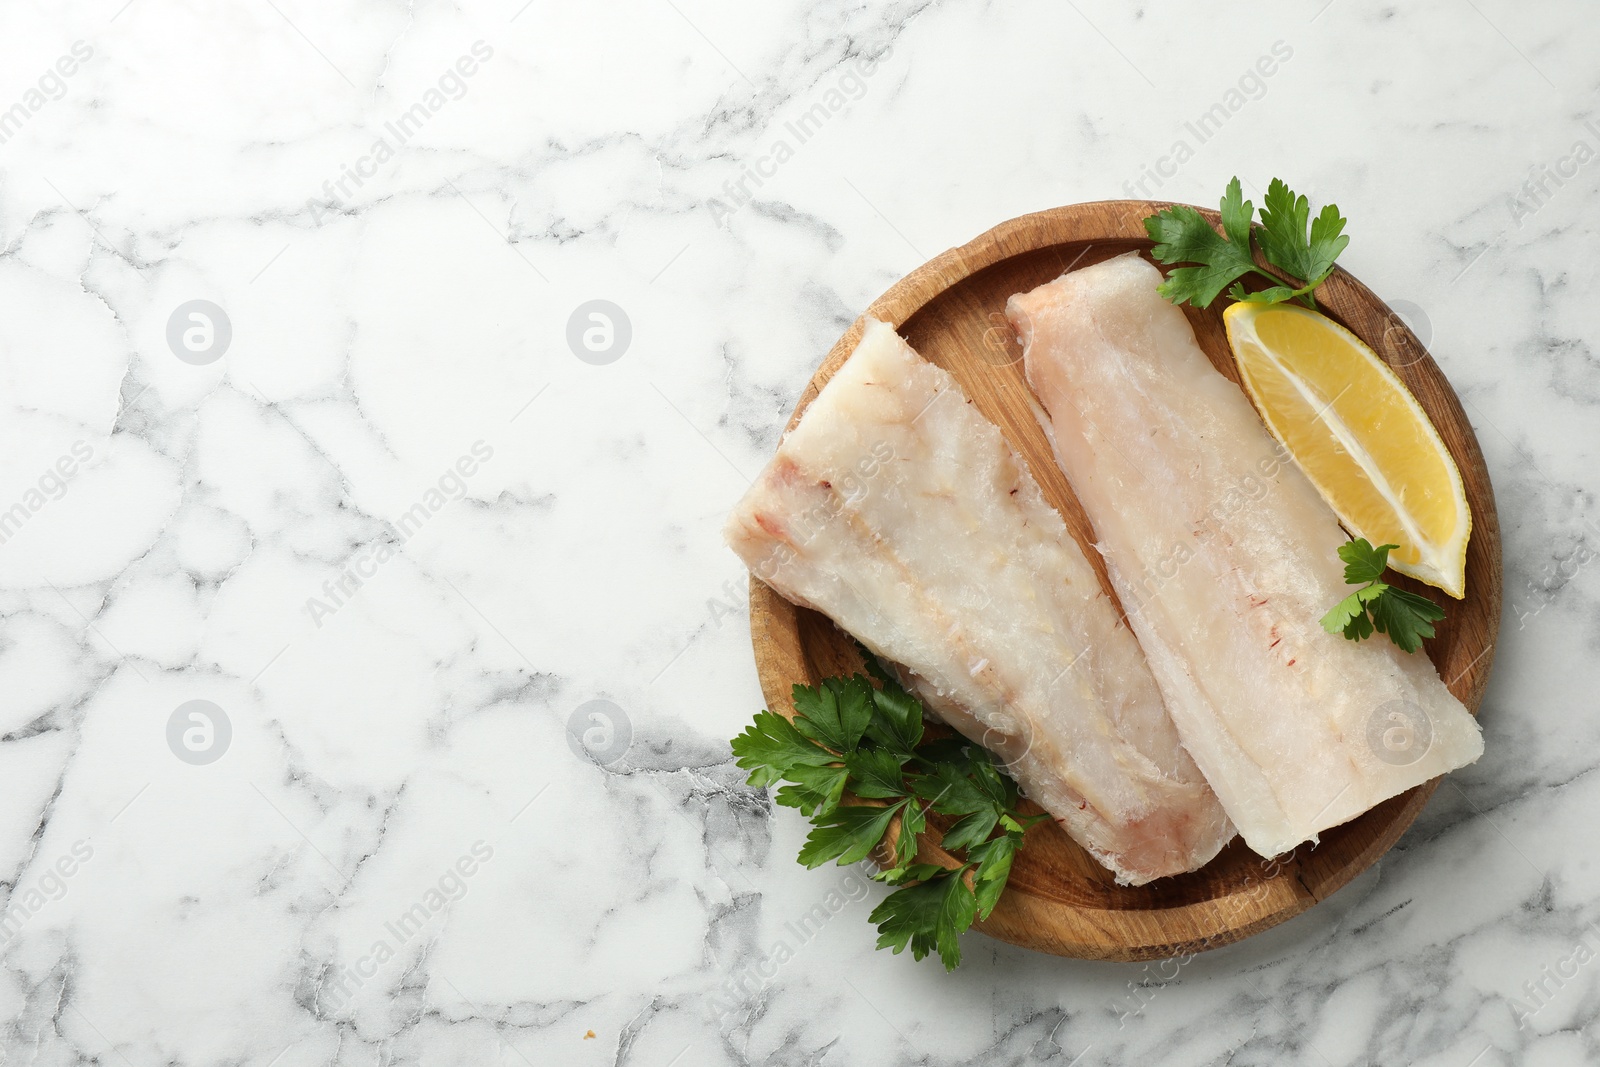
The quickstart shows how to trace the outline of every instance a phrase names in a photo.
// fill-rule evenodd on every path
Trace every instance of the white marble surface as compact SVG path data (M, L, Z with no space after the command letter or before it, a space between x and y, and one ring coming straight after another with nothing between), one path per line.
M0 550L0 870L11 908L0 934L0 1062L36 1064L1021 1064L1577 1064L1599 1060L1600 832L1600 666L1597 231L1600 30L1585 6L1487 0L1118 6L1046 3L640 0L618 3L247 0L15 0L0 9L0 503L11 522ZM737 563L717 537L722 515L772 448L799 389L835 337L876 294L928 256L1029 209L1122 195L1159 165L1148 194L1210 203L1235 171L1260 186L1277 174L1352 218L1348 267L1412 314L1465 401L1495 474L1507 549L1507 609L1479 764L1451 778L1398 849L1323 907L1251 941L1164 969L1062 961L970 937L960 973L874 951L860 882L795 865L801 820L742 786L725 742L759 705ZM609 365L580 361L565 340L569 316L591 298L624 308L633 339ZM632 733L606 770L568 746L567 720L589 700L613 701ZM227 351L174 354L167 322L190 300L213 301L232 324ZM219 759L197 760L168 721L194 699L222 709L232 732ZM710 997L783 937L794 958L722 1016ZM839 913L803 944L786 927L833 891ZM1229 116L1203 143L1185 126L1220 102ZM1542 979L1544 1005L1519 1028L1513 1001ZM1288 55L1259 83L1245 76L1276 45ZM803 142L788 124L818 115Z

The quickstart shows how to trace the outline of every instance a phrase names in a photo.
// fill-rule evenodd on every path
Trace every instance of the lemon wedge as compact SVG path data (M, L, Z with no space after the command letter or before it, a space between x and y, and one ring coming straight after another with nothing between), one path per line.
M1376 545L1399 545L1388 557L1390 567L1462 599L1465 591L1465 557L1472 517L1458 467L1422 407L1389 366L1366 344L1326 316L1298 305L1239 302L1223 313L1226 333L1246 389L1271 432L1287 450L1351 533Z

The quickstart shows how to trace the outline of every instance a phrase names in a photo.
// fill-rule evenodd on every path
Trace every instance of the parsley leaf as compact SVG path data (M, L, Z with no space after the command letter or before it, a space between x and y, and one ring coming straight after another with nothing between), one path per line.
M1174 205L1145 220L1146 231L1156 243L1152 253L1162 263L1197 263L1203 266L1183 266L1170 271L1158 290L1170 303L1181 304L1187 301L1204 309L1236 279L1252 271L1260 273L1251 256L1248 243L1241 246L1218 234L1198 211L1185 205Z
M943 869L916 884L899 889L884 899L869 916L869 921L877 925L879 932L877 948L889 948L897 955L909 945L914 959L920 960L936 950L949 971L960 963L959 934L969 928L977 911L976 899L964 876L967 867L952 871Z
M960 963L959 935L969 928L979 912L978 899L966 876L971 865L965 864L955 869L940 869L917 883L900 889L884 899L869 916L869 921L877 924L879 932L877 948L889 948L897 955L909 945L914 959L920 960L936 950L947 970L954 970Z
M731 742L737 765L750 772L748 783L760 788L790 777L790 771L799 766L824 766L837 758L802 735L790 721L770 711L762 711L756 715L752 724Z
M881 684L870 692L876 713L867 727L867 735L879 744L910 756L923 739L923 707L861 642L854 642L869 674Z
M1015 854L1025 843L1025 829L1050 816L1021 814L1019 788L989 753L961 736L924 735L924 706L864 648L860 649L869 677L829 678L816 687L794 687L795 720L764 710L732 744L737 763L756 787L782 783L775 796L776 803L797 809L814 824L797 859L807 867L858 862L870 856L882 867L874 879L894 889L868 917L879 929L878 945L899 952L909 946L916 960L935 952L950 970L961 962L959 938L977 918L990 916L1007 883ZM927 831L929 811L949 820L939 845L957 866L918 862L919 836Z
M947 850L970 849L985 842L993 832L999 821L999 815L990 811L978 811L965 816L956 821L943 835L941 846Z
M986 750L978 748L973 751L971 762L972 774L980 792L1001 811L1015 807L1019 797L1015 782L997 768L990 753Z
M859 862L877 847L886 832L893 817L908 801L886 807L858 805L842 805L825 815L814 819L815 826L798 855L799 862L809 868L815 868L831 860L843 865Z
M1007 881L1015 854L1023 843L1023 833L1019 830L1010 832L968 849L968 858L978 863L974 884L979 917L987 919L1001 895Z
M911 783L916 794L932 811L948 815L963 815L992 808L994 803L971 777L968 765L951 762L941 762L934 765L931 773L913 777Z
M1323 628L1332 634L1341 632L1349 639L1359 641L1371 636L1374 627L1367 613L1367 603L1390 588L1385 583L1374 582L1371 586L1355 592L1338 603L1321 621Z
M896 849L893 857L894 865L890 871L912 864L918 854L918 836L927 830L926 810L913 801L902 809L900 831L896 841Z
M1335 205L1327 205L1310 224L1310 235L1308 240L1309 200L1304 196L1296 196L1282 180L1273 178L1263 202L1261 230L1257 238L1267 261L1303 283L1310 307L1316 304L1309 291L1325 280L1332 271L1336 259L1348 245L1349 237L1341 235L1346 222Z
M852 790L857 796L871 798L895 798L910 795L904 780L903 766L904 760L888 749L860 749L846 757L845 764L852 782Z
M1249 254L1250 234L1253 216L1253 207L1251 203L1243 200L1239 179L1235 176L1226 188L1219 206L1225 236L1229 242Z
M1399 546L1393 544L1374 547L1365 539L1357 538L1340 547L1337 553L1345 563L1345 579L1348 584L1369 583L1339 602L1319 622L1328 633L1341 633L1348 639L1361 642L1376 632L1384 633L1405 652L1412 653L1421 647L1421 640L1435 636L1433 623L1445 617L1444 610L1427 598L1381 581L1389 552Z
M1182 205L1169 206L1144 220L1146 231L1155 244L1151 254L1162 264L1200 264L1173 268L1158 290L1173 304L1189 303L1204 309L1225 290L1234 300L1273 303L1294 299L1314 308L1316 304L1312 291L1331 274L1335 261L1350 241L1342 232L1346 223L1335 205L1326 205L1313 221L1307 197L1295 195L1281 179L1273 179L1264 200L1260 227L1253 226L1253 203L1243 199L1238 177L1231 179L1219 205L1223 232L1219 234L1196 209ZM1256 264L1251 236L1268 264L1302 284L1297 288ZM1252 273L1273 283L1268 288L1248 292L1239 280Z
M918 864L914 863L885 870L875 875L874 879L889 885L898 886L913 882L927 881L947 873L949 869L936 864Z
M871 687L864 677L856 676L851 678L828 678L819 687L812 688L796 685L792 692L797 714L794 725L799 732L838 753L847 754L856 748L873 714Z
M1398 545L1388 544L1374 548L1366 539L1355 539L1347 542L1338 549L1339 558L1346 564L1344 574L1347 584L1359 584L1379 580L1387 565L1387 558L1390 551L1398 548Z
M774 799L780 805L798 808L808 818L820 813L825 815L840 803L848 777L847 768L836 763L821 767L800 765L791 768L788 774L791 784L786 784L778 789Z
M867 734L877 743L908 756L912 754L923 738L923 710L921 704L896 682L890 680L871 693L875 713L867 728Z
M1370 606L1373 624L1378 632L1384 633L1398 646L1408 653L1415 652L1421 645L1422 640L1435 636L1434 622L1443 620L1445 612L1432 601L1418 594L1392 586Z
M958 936L970 927L978 910L974 890L968 885L965 875L967 869L965 865L944 876L946 890L942 899L935 939L940 957L948 971L959 965L961 958Z

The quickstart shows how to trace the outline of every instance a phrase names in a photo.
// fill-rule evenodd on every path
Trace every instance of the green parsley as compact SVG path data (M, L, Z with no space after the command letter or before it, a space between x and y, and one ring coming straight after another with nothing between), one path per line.
M738 766L748 772L748 783L759 788L781 782L775 802L800 810L814 825L797 859L807 867L854 863L875 854L881 870L872 877L896 888L868 916L880 931L877 945L897 954L909 946L915 960L936 952L949 971L961 962L959 936L977 919L989 917L1000 897L1028 827L1050 816L1021 814L1018 787L985 749L960 737L924 735L923 706L863 648L861 657L877 684L862 676L828 678L819 687L794 686L795 720L765 710L731 743ZM930 811L949 821L940 845L959 861L956 868L916 862L918 834L926 830ZM900 829L891 846L880 852L880 844L898 817Z
M1152 255L1163 264L1190 263L1172 270L1158 290L1173 304L1188 302L1205 309L1225 288L1234 300L1276 303L1294 299L1312 308L1317 307L1312 291L1331 274L1335 261L1350 241L1342 232L1346 222L1335 205L1328 205L1312 220L1308 198L1296 195L1281 179L1272 179L1263 203L1260 226L1253 225L1254 209L1250 201L1243 200L1239 178L1232 178L1219 205L1223 232L1219 234L1197 209L1177 204L1145 219L1145 229L1155 244ZM1253 273L1273 283L1260 291L1246 291L1239 279ZM1252 248L1252 238L1268 264L1301 285L1287 285L1284 278L1258 266Z
M1413 653L1420 647L1422 640L1436 635L1433 623L1444 618L1445 612L1430 599L1381 581L1389 552L1399 546L1390 544L1374 548L1365 538L1352 540L1339 548L1338 554L1345 563L1345 581L1350 584L1367 584L1340 602L1321 619L1321 626L1330 633L1342 633L1347 639L1358 641L1368 638L1375 632L1384 633L1405 652Z

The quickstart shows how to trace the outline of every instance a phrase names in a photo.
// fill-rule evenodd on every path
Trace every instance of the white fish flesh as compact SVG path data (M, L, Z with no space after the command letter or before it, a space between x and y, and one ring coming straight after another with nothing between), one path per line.
M1336 551L1346 539L1332 510L1268 434L1243 392L1215 369L1198 345L1183 312L1157 295L1160 272L1134 253L1070 273L1008 301L1008 315L1024 341L1027 378L1046 410L1058 458L1094 526L1099 548L1185 744L1249 846L1263 856L1279 855L1405 790L1476 760L1483 750L1480 730L1422 652L1407 655L1382 636L1356 643L1322 630L1318 619L1349 592Z
M1024 790L1124 884L1136 884L1201 867L1234 835L1220 805L1178 739L1144 658L1075 540L996 426L980 414L945 371L923 360L887 325L868 318L862 341L809 407L728 521L727 542L755 574L791 601L823 612L879 656L902 666L917 693L949 724L998 754Z

